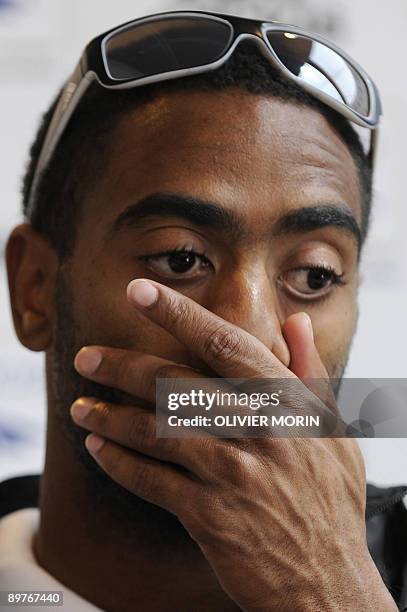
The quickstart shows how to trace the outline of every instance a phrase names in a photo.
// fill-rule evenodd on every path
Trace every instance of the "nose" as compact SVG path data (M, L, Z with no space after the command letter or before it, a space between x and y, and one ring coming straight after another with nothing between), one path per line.
M218 280L204 306L219 316L243 329L261 341L287 368L290 361L290 353L281 331L282 324L284 319L279 307L276 291L265 271L260 269L256 271L252 269L244 271L237 270L227 277Z

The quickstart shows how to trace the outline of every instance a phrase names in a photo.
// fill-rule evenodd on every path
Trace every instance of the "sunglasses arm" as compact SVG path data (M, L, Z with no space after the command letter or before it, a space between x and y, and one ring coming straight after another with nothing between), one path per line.
M81 62L79 62L72 75L68 80L60 95L43 143L42 150L36 166L30 190L30 195L27 207L27 216L29 217L34 203L36 191L42 174L49 162L63 133L66 126L88 87L96 77L95 73L91 72L83 73Z
M368 160L372 173L374 173L375 165L377 161L377 156L379 136L379 128L377 127L371 131L370 144L368 155Z

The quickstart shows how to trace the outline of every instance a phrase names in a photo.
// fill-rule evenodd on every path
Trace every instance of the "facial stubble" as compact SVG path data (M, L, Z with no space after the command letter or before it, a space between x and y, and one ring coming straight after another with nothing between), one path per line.
M113 480L97 463L85 448L85 439L89 432L75 424L70 415L70 405L80 397L95 397L103 401L119 405L129 405L128 396L117 389L94 382L79 375L73 365L75 355L83 346L95 344L104 345L104 338L81 330L75 320L73 295L68 270L61 266L58 272L55 297L56 303L56 319L54 331L53 367L51 388L53 393L56 415L72 450L73 459L81 464L90 506L96 517L102 508L111 515L111 529L137 538L137 545L143 544L142 539L147 545L180 543L184 540L190 540L190 537L175 515L137 496Z
M85 331L80 328L75 320L73 295L68 267L60 267L57 277L56 292L56 318L54 332L53 367L51 387L53 392L56 415L71 447L74 460L79 462L82 468L88 494L88 501L96 516L101 507L111 515L111 525L112 533L117 530L128 535L137 535L137 545L141 544L140 533L148 545L180 543L191 538L176 516L157 506L142 499L114 481L97 463L86 450L84 442L89 431L77 426L71 418L69 409L72 403L80 397L95 397L103 401L119 405L129 405L128 396L117 389L97 383L79 375L73 365L75 355L83 346L95 344L104 345L104 339L90 331ZM335 368L335 394L337 396L346 361Z

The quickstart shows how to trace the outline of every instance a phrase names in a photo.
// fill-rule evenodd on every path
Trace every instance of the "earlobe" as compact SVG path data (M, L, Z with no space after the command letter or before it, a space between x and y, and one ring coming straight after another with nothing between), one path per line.
M44 237L28 224L20 224L14 228L8 239L5 253L6 259L11 308L15 329L20 342L29 349L35 351L45 351L52 343L52 334L54 314L54 298L56 275L58 267L58 259L55 251Z

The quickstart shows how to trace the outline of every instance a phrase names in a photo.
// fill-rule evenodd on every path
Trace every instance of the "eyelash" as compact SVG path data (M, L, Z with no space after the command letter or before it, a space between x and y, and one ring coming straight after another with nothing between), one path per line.
M207 257L205 252L199 252L192 248L187 246L177 247L178 248L147 255L139 256L138 259L142 261L150 261L157 260L163 257L167 257L172 255L176 253L183 253L192 254L196 257L200 259L205 265L210 265L213 269L213 265Z
M307 303L311 306L313 304L320 304L331 297L332 291L347 284L344 279L345 273L338 274L332 266L328 265L310 265L308 266L301 266L290 270L291 273L304 271L307 272L318 272L328 274L331 276L330 283L330 289L318 295L308 294L308 298L305 294L300 294L292 289L285 288L286 292L290 294L290 297L302 302ZM284 285L284 281L280 277L277 282L282 286Z
M293 269L293 271L310 271L323 272L327 272L332 275L332 285L342 285L346 284L344 280L344 273L338 274L333 267L328 265L324 266L320 265L311 265L309 266L303 266Z

